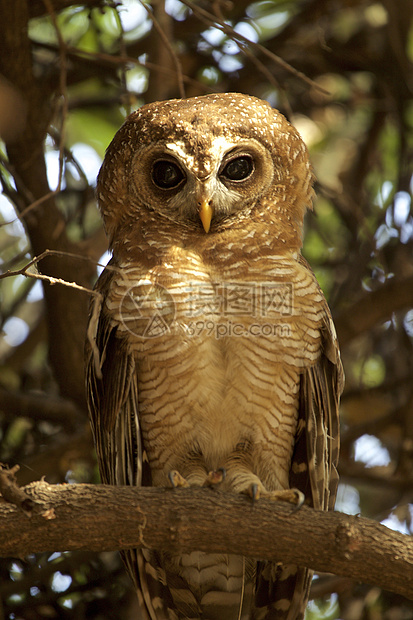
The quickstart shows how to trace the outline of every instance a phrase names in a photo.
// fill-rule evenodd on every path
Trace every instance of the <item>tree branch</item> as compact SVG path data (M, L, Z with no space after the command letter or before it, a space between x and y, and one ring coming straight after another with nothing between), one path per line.
M29 3L29 7L30 17L40 17L46 15L48 12L43 0L31 0ZM73 0L53 0L52 5L56 13L70 7L73 5ZM82 4L90 8L102 8L104 5L103 0L83 0Z
M289 505L264 499L254 503L246 497L202 488L174 489L115 487L104 485L50 485L43 481L34 483L21 489L32 502L31 516L6 501L0 502L0 556L23 556L29 553L71 550L90 550L97 551L144 547L167 550L172 553L189 552L195 549L217 553L232 553L308 566L319 571L330 572L373 584L413 599L413 540L368 519L336 513L319 512L305 506L296 511Z
M339 340L341 346L343 346L359 335L368 331L381 322L390 319L392 314L400 310L411 308L413 305L413 275L403 279L398 279L394 278L387 281L378 289L367 294L356 302L349 308L334 316L334 320Z
M72 401L43 394L18 392L7 390L0 386L0 409L5 417L9 420L14 419L18 416L26 417L33 420L41 421L46 420L53 423L63 425L68 431L72 430L85 421L85 417L82 412Z

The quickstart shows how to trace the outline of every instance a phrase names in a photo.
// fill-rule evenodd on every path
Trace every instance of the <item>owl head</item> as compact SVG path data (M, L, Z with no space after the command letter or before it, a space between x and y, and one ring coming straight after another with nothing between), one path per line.
M160 228L173 226L177 236L186 234L215 235L234 227L238 229L254 223L258 226L283 224L286 237L301 245L303 219L306 209L311 207L313 194L312 185L313 177L306 147L295 128L277 111L265 102L253 97L234 93L227 93L152 103L131 114L117 133L108 148L98 179L97 194L107 233L112 241L119 226L126 221L141 227L148 218Z

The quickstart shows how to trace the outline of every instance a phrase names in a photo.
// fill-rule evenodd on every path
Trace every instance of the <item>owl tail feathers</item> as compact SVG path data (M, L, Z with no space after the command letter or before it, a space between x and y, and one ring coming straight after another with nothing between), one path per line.
M146 549L121 552L127 568L135 584L144 620L252 620L251 611L254 598L254 584L251 578L257 562L239 556L210 554L199 552L175 556Z
M163 565L168 586L180 619L191 620L252 620L250 615L253 597L253 584L251 578L255 562L239 556L229 554L210 554L203 552L197 551L177 556L168 556L163 553Z
M267 562L259 562L258 569L257 588L255 598L255 608L251 618L255 620L303 620L305 613L313 574L310 570L292 565L284 565Z
M174 609L174 605L169 590L165 583L165 576L162 570L158 566L154 566L152 554L155 553L145 549L139 550L122 551L121 555L128 572L135 586L141 609L141 616L142 620L181 620Z

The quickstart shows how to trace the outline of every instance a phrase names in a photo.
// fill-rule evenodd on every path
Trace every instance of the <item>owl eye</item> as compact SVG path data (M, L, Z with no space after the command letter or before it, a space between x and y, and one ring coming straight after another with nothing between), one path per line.
M232 159L229 163L228 162L222 171L220 176L231 181L240 181L244 180L250 176L253 171L254 167L253 159L249 156L244 156L246 155Z
M178 186L184 180L184 174L178 165L168 160L158 160L153 164L152 173L152 179L156 186L162 189L172 189Z

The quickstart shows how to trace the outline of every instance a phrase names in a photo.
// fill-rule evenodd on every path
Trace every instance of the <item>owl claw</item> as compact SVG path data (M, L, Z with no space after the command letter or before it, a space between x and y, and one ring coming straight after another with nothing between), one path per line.
M189 487L189 484L185 478L176 470L171 470L168 475L168 477L171 483L173 488L182 488Z
M213 470L209 472L203 484L203 486L208 486L212 487L223 482L226 476L226 470L223 468L218 468L217 470Z
M291 490L295 495L295 500L296 505L292 512L294 512L298 511L303 505L305 501L305 496L299 489L295 488L291 489Z
M304 503L305 499L304 495L299 489L294 488L292 489L287 489L285 490L272 492L268 494L269 498L280 501L285 501L295 505L293 512L299 510Z
M303 493L296 488L276 491L267 491L258 484L253 482L248 489L248 494L253 501L257 501L261 497L271 499L275 501L284 501L295 505L294 511L299 510L304 503L305 497Z
M259 485L256 483L252 483L249 489L249 494L253 502L254 502L259 499L261 495L261 491Z

